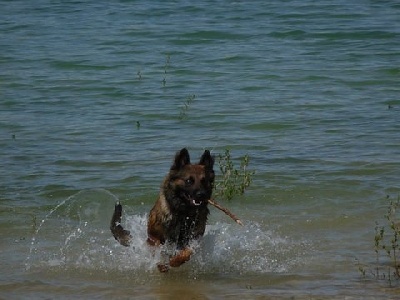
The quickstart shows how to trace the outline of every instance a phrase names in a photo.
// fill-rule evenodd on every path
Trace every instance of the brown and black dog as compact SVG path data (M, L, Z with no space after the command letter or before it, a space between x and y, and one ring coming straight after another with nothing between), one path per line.
M209 200L212 194L214 179L214 159L208 150L205 150L198 164L191 164L188 150L184 148L177 153L173 163L168 174L165 178L161 187L159 197L149 214L147 229L148 238L147 243L151 246L157 246L165 244L176 245L178 252L170 257L168 263L161 263L157 265L161 272L169 271L169 267L178 267L189 260L193 251L190 246L190 242L199 238L204 235L209 210L207 206ZM121 225L122 206L117 202L112 218L110 229L115 238L121 245L128 246L131 238L130 232L124 229Z

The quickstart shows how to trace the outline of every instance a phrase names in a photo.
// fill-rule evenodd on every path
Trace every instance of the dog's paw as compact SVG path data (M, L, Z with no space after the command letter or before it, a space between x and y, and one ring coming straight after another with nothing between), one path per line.
M157 263L157 267L158 269L161 273L165 273L169 271L169 267L168 265L159 263L158 265Z
M171 257L169 261L169 265L172 267L178 267L188 261L189 261L191 256L193 252L193 250L188 247L182 249L175 255Z

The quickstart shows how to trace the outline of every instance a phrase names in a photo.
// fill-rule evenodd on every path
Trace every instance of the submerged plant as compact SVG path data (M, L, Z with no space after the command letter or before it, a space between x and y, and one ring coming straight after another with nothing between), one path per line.
M375 265L374 267L364 266L358 263L359 270L364 277L367 277L367 274L371 274L375 279L382 280L387 280L390 285L392 285L394 281L400 282L400 216L399 212L400 204L400 196L395 200L391 200L388 205L387 212L384 217L386 221L384 225L380 225L379 222L376 222L374 239Z
M197 96L193 94L188 96L187 97L183 103L183 107L182 105L180 112L179 117L180 120L183 120L187 118L187 113L189 109L190 106L195 99L196 97Z
M168 69L170 65L170 56L168 53L166 56L166 59L164 67L164 77L162 81L163 85L164 88L166 85L166 80Z
M36 231L38 227L37 223L37 219L36 215L32 214L32 228L33 232L37 232Z
M234 196L239 195L243 195L245 191L250 185L252 181L252 176L256 173L253 171L249 171L247 168L249 164L250 158L247 154L243 157L241 159L239 168L236 168L231 157L230 149L226 149L224 154L218 154L218 163L220 170L222 174L222 179L216 183L215 188L215 195L221 197L226 200L231 200Z

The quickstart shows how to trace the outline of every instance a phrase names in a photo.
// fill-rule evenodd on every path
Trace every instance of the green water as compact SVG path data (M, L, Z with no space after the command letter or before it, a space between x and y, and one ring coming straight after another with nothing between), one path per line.
M396 1L323 1L179 2L95 1L21 1L4 1L0 14L0 244L0 298L30 298L247 299L344 299L349 296L358 299L395 299L400 292L383 281L361 278L355 259L367 264L375 263L374 242L375 221L383 222L389 200L400 195L400 118L399 114L400 6ZM250 156L250 169L255 171L252 185L244 195L224 203L246 223L241 228L219 211L212 208L208 228L191 262L165 276L156 272L157 255L153 257L145 246L147 214L157 197L159 187L172 162L175 151L188 147L194 162L206 148L216 156L229 148L236 163L245 153ZM116 199L125 206L125 226L134 233L134 245L128 249L119 246L108 231L109 220Z

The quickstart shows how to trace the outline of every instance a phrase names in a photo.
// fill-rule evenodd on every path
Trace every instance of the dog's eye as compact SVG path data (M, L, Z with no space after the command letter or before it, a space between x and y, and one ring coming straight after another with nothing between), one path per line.
M193 185L194 181L195 180L191 177L185 180L185 182L186 186L190 186Z

